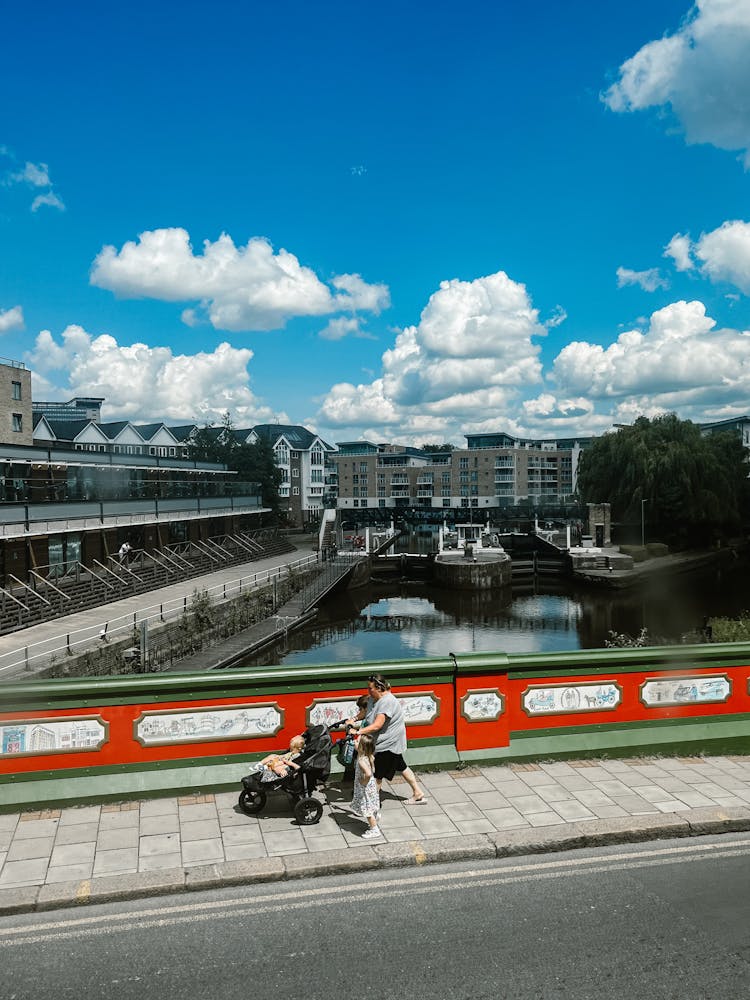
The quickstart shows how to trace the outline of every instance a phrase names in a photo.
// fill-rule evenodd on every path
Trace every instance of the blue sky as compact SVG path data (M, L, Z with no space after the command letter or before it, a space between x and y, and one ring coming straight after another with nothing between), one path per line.
M216 421L227 408L238 427L276 420L306 423L332 442L363 437L412 443L462 439L466 431L497 430L537 437L598 433L615 423L670 410L695 420L721 419L750 410L750 0L639 0L616 6L590 0L521 4L458 3L133 3L123 8L42 3L4 11L4 57L0 65L0 353L32 367L36 399L105 396L104 419Z

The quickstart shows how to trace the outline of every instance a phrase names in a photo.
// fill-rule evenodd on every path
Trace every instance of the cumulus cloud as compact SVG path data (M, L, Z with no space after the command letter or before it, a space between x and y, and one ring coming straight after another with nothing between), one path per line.
M746 294L750 294L750 223L739 221L727 221L716 230L702 235L693 248L696 257L700 260L702 272L713 281L725 281L734 285Z
M636 409L644 413L677 409L684 417L695 413L700 421L706 407L714 407L735 399L746 398L750 392L750 333L728 329L717 330L715 321L707 315L704 303L679 301L653 313L645 330L630 330L623 333L608 347L582 342L569 343L558 355L553 364L554 380L565 393L579 393L592 400Z
M655 268L642 271L636 271L622 267L618 267L616 272L618 289L628 285L637 285L647 292L653 292L660 288L664 288L668 287L668 281L660 275L659 269Z
M729 220L714 230L703 234L694 243L688 235L675 234L665 249L664 255L672 258L679 271L695 270L697 264L702 275L713 282L728 282L746 294L750 294L750 223L739 220Z
M192 325L205 318L216 329L235 331L280 329L293 317L330 315L339 312L379 312L390 304L387 285L369 284L356 274L334 276L329 285L320 280L313 270L302 265L294 255L283 249L275 252L267 239L253 238L244 246L238 246L224 233L214 242L204 241L202 254L194 254L187 231L180 227L143 232L137 242L129 241L118 251L114 246L105 246L93 261L90 282L125 298L152 298L169 302L199 302L198 307L183 311L183 320Z
M22 306L18 305L6 310L0 310L0 335L14 330L22 330L24 327L24 319Z
M746 97L750 89L750 4L745 0L698 0L677 31L646 44L620 67L618 80L602 95L602 100L615 112L630 112L652 108L669 108L680 123L688 143L709 143L721 149L741 152L746 167L750 167L750 105Z
M319 416L321 422L333 428L379 428L377 435L393 430L402 441L406 435L444 434L482 411L506 412L521 390L542 380L538 346L532 340L546 334L524 286L501 272L471 281L443 281L422 312L419 324L399 332L393 346L382 355L382 375L368 384L341 383L332 387L323 401Z
M286 421L287 417L261 404L251 390L247 367L254 353L247 349L236 349L223 342L212 352L202 352L192 355L175 355L169 347L150 347L142 343L125 346L106 333L95 337L78 325L70 325L57 340L49 330L40 331L28 359L36 377L62 396L92 395L105 397L107 419L160 419L190 422L218 421L227 409L240 425L258 422Z
M675 234L665 248L662 256L672 258L676 270L683 272L694 269L695 265L691 255L692 251L692 243L689 235L681 234Z

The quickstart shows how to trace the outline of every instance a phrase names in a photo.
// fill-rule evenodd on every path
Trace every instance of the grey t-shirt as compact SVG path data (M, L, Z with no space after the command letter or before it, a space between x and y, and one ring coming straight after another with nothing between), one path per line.
M391 692L386 692L378 701L370 697L363 725L370 725L378 715L383 714L386 718L385 724L379 732L372 734L376 741L376 752L388 751L402 755L407 749L406 728L402 709L398 700Z

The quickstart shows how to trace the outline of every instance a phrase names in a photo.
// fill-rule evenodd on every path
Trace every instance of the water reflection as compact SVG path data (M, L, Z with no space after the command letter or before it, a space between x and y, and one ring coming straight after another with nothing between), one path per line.
M260 658L247 660L243 665L327 663L445 656L448 652L501 651L508 653L559 651L602 647L610 631L636 634L645 626L652 634L673 641L701 624L705 616L737 615L750 606L750 576L745 565L731 570L656 580L636 590L615 592L576 588L563 581L545 582L543 589L513 587L500 591L466 592L441 589L424 582L376 584L335 595L324 604L314 624L289 636L285 645L264 652Z

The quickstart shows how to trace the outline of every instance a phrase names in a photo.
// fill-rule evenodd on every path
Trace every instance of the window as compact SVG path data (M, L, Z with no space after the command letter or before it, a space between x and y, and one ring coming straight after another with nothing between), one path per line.
M316 448L311 451L311 458L310 460L312 465L323 465L323 452L318 448Z
M362 473L367 473L368 469L368 466L366 462L360 462L360 466L359 466L361 474Z
M280 443L275 449L275 460L277 465L285 465L289 463L289 450L287 446Z
M469 462L468 457L459 457L459 469L468 469Z
M442 506L445 507L450 507L450 502L451 502L449 498L443 498L442 502Z
M22 398L21 383L13 380L12 385L12 399L17 400L21 400Z
M352 477L352 483L354 484L358 484L359 482L359 478L358 474L353 474Z
M22 432L23 426L22 414L14 413L12 415L12 432Z
M297 478L299 477L299 468L293 468L292 471L292 477Z
M292 489L292 495L295 496L299 496L299 487L295 485Z

